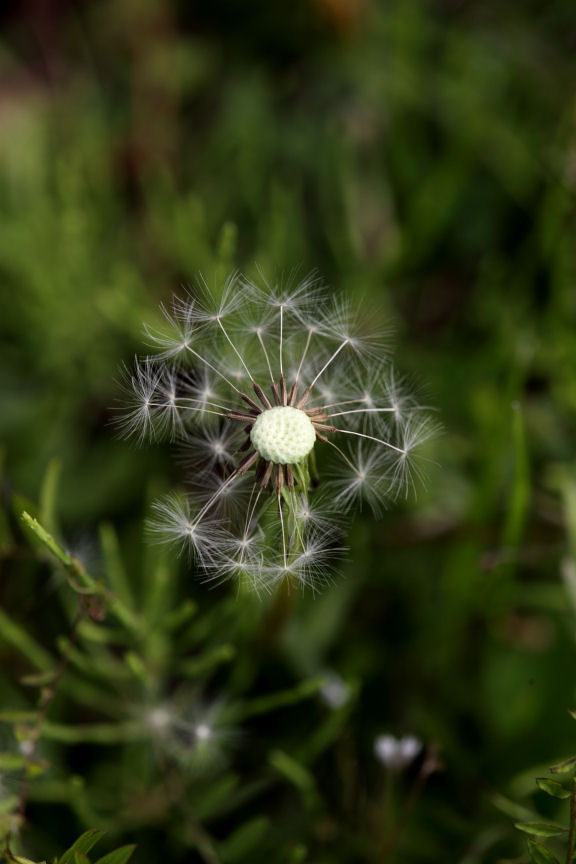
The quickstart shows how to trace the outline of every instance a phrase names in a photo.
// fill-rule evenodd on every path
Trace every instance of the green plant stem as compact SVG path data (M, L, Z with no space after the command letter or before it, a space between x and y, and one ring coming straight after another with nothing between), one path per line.
M384 864L392 859L395 853L397 845L403 830L414 807L429 777L438 768L438 762L435 751L431 751L425 758L418 774L409 792L408 796L392 829L388 837L380 851L379 864Z
M62 565L70 576L78 583L78 588L83 589L90 593L99 593L99 589L97 584L86 572L81 564L78 560L61 549L52 536L38 521L24 510L21 515L22 520Z
M42 734L42 728L45 722L48 711L56 695L59 684L70 659L70 653L77 637L79 626L85 615L84 609L81 608L73 623L68 645L61 655L52 680L49 686L42 689L37 722L31 742L32 747L28 761L33 762L36 756L39 741ZM24 820L29 790L30 779L27 772L22 781L19 794L18 815Z

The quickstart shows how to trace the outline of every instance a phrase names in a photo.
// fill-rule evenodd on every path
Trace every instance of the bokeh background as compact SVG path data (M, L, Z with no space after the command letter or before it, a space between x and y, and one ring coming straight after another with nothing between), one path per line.
M499 2L492 0L251 0L228 2L22 0L5 4L0 15L0 433L3 444L3 514L1 522L0 710L33 711L39 694L26 676L56 665L77 615L77 596L17 519L25 505L140 617L133 628L111 611L82 622L35 754L46 764L30 782L25 823L13 843L34 860L58 855L86 827L107 829L102 848L136 842L135 862L309 862L314 864L526 861L525 841L511 822L537 812L547 821L566 819L562 802L550 803L534 784L551 763L576 753L576 726L566 710L575 706L576 558L576 282L574 202L576 187L576 10L570 0ZM315 270L395 329L396 363L437 411L444 433L433 443L426 487L376 520L359 513L349 535L350 554L334 584L320 595L295 595L288 607L200 585L186 562L149 547L141 529L152 497L180 481L169 446L138 449L116 438L110 424L119 394L118 368L143 349L142 322L158 320L158 304L203 274L214 283L236 267L253 276L259 266L271 281L287 272ZM373 742L382 734L416 734L424 748L411 764L396 772L376 757ZM223 711L218 750L202 760L189 728ZM21 787L19 774L0 773L0 811L10 814ZM16 754L22 730L7 713L0 730L1 750ZM339 682L331 701L321 677Z

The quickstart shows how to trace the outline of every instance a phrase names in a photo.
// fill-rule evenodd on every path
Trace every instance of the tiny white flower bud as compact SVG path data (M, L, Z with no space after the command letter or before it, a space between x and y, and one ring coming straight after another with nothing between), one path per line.
M398 771L403 769L414 760L422 748L422 743L419 739L412 735L404 735L400 739L390 734L382 734L376 739L374 745L374 750L376 755L380 762L390 769Z

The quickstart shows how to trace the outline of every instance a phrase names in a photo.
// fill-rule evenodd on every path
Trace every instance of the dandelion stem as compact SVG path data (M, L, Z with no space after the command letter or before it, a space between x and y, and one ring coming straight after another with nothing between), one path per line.
M283 561L284 570L288 569L287 568L287 559L286 544L285 531L284 520L282 510L281 492L279 490L277 499L278 503L278 509L281 526L282 541Z

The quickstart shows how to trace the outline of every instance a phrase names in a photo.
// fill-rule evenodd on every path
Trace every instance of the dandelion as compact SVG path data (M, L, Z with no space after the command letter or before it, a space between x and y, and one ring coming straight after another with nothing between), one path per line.
M220 767L225 761L227 751L239 734L238 730L231 727L224 722L224 702L207 703L181 693L175 701L162 703L149 708L144 714L143 721L146 733L162 752L178 763L197 772L201 770L209 770Z
M235 578L265 592L281 580L316 588L330 579L335 563L344 551L340 543L342 522L351 511L365 503L378 515L387 502L412 489L422 476L422 465L415 459L418 448L435 430L427 412L411 396L389 362L385 334L372 332L349 302L330 296L315 275L297 283L257 284L233 273L218 295L202 284L196 293L174 298L170 308L162 307L163 323L144 328L154 354L136 361L134 372L125 371L124 386L130 391L129 402L118 422L124 434L143 439L171 438L182 446L187 495L174 494L155 503L149 530L163 542L174 542L191 553L206 581Z

